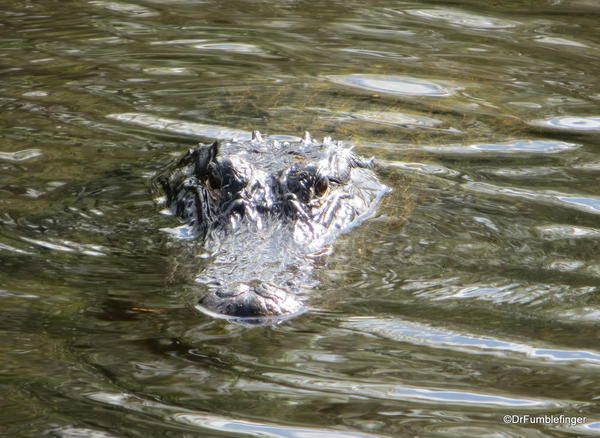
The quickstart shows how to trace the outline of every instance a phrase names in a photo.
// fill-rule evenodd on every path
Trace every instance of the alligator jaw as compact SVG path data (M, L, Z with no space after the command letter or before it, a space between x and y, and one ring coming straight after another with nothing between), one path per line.
M256 281L251 283L239 283L228 289L215 289L209 290L208 294L199 300L196 309L208 315L250 325L271 325L276 324L302 313L306 310L302 303L295 295L269 283Z

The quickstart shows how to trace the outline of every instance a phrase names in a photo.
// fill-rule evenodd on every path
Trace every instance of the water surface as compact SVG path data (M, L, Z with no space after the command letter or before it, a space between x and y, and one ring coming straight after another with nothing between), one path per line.
M13 437L379 437L566 437L596 435L600 432L599 375L600 187L600 81L600 4L591 0L513 0L488 4L467 0L451 2L259 1L4 1L0 13L0 356L2 384L0 434ZM174 225L173 218L161 216L149 188L152 175L196 142L246 135L255 128L269 135L299 136L307 129L316 137L329 136L356 144L358 153L378 159L380 176L392 189L375 218L341 238L318 271L308 313L276 327L247 328L195 313L188 289L192 273L201 272L205 259L179 257L185 243L159 230ZM505 424L504 415L585 417L583 424Z

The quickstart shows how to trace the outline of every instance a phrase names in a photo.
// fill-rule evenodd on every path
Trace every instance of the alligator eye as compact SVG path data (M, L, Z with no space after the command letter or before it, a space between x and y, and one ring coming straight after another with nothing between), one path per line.
M209 188L213 190L219 190L222 186L222 177L219 171L216 166L212 165L212 162L209 166L208 178L207 180Z
M319 197L323 195L327 190L329 186L329 181L327 177L323 176L319 176L316 181L314 185L314 191L315 195Z

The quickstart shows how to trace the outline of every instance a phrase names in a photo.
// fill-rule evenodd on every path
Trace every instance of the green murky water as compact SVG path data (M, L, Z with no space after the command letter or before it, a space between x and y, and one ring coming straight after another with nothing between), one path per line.
M372 437L568 437L600 434L599 388L600 246L600 4L595 0L538 0L419 2L202 1L198 0L66 1L0 1L0 435L10 437ZM273 134L331 136L354 143L361 154L378 158L383 180L394 189L373 220L341 238L318 274L309 313L276 327L245 328L194 313L184 292L190 279L177 268L179 243L158 229L174 222L160 215L148 188L151 175L197 140L253 129ZM503 415L529 416L529 421L506 423ZM566 425L564 417L586 418L581 425ZM547 415L546 425L532 420Z

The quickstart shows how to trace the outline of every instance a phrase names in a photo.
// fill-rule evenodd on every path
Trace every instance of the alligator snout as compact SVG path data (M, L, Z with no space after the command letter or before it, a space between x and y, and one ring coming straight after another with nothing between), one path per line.
M220 288L210 289L207 295L200 299L197 306L199 310L205 313L231 317L233 319L247 320L253 323L258 323L273 319L282 320L302 312L304 308L297 296L267 282L257 281L247 283L243 282L237 283L227 288Z

